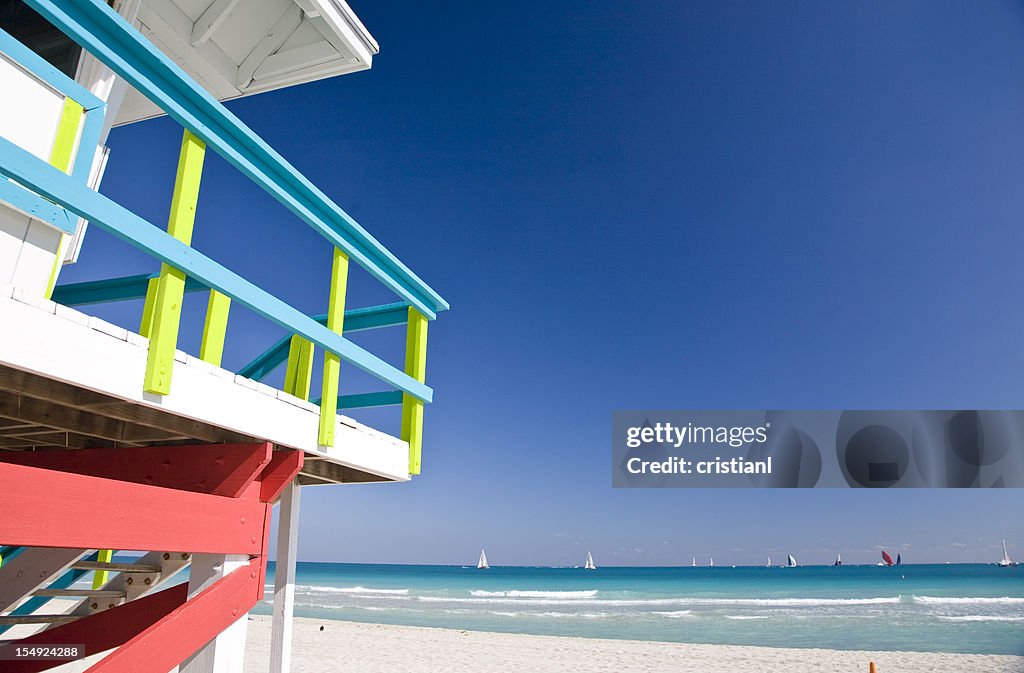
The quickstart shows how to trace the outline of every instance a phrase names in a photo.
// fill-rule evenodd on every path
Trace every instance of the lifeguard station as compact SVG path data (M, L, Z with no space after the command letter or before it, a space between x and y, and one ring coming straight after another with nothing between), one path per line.
M271 670L288 671L299 495L303 486L408 479L420 470L424 407L433 397L425 379L427 325L449 306L437 293L219 102L369 68L378 45L343 0L3 0L0 4L0 376L0 639L23 645L81 644L87 660L0 660L0 670L180 671L241 671L247 612L263 597L272 506L280 502ZM205 225L196 207L205 154L212 151L287 208L297 226L310 226L333 252L328 303L321 315L308 315L190 246L193 228ZM184 128L167 222L149 222L98 191L106 165L118 159L105 147L111 127L166 114ZM61 268L73 262L99 229L153 258L153 273L61 284ZM266 322L267 349L237 372L221 367L230 311L252 311ZM396 367L345 337L350 332L405 326L405 366ZM184 353L177 344L185 293L204 292L207 306L199 352ZM356 264L395 296L390 303L352 307L345 301L349 265ZM392 405L401 417L401 436L391 436L339 414L347 409ZM90 306L136 299L142 306L135 331L90 316ZM344 362L379 380L379 390L347 393L339 370ZM279 367L285 370L283 390L261 382ZM114 550L139 552L131 562L114 562ZM320 399L309 399L314 376L320 377ZM316 351L323 354L323 368L313 371ZM188 567L188 582L173 582Z

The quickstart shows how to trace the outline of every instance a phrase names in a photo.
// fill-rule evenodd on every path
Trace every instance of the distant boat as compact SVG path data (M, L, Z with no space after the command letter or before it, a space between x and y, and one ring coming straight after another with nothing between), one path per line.
M769 556L768 555L766 567L772 567L771 557Z
M477 569L488 569L489 567L486 555L484 550L482 548L478 562Z
M895 564L896 566L900 566L902 563L901 555L902 554L898 553L897 558Z
M591 552L588 550L584 567L585 570L596 570L596 566L594 563Z
M695 557L693 557L692 560L691 567L696 567L697 564L696 563Z
M713 557L710 557L709 563L709 567L713 567L714 565Z
M1006 546L1005 539L1002 539L1003 558L995 564L999 567L1012 567L1018 564L1012 561L1012 560L1008 554Z
M797 567L797 562L794 556L792 555L788 555L786 568L787 567Z
M881 553L882 558L885 566L893 566L894 562L892 558L884 549Z
M837 554L837 558L833 565L835 566L839 566L843 565L843 563L841 557L841 553Z

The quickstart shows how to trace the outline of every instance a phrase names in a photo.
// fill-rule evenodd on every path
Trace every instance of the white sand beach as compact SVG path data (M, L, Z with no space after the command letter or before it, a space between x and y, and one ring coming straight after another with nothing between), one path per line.
M870 660L875 662L880 673L1024 673L1024 656L982 655L905 652L870 652L689 644L491 633L432 628L368 624L295 618L293 669L294 673L335 673L348 671L366 673L436 673L510 671L533 673L577 671L618 673L643 672L757 673L788 671L803 673L867 673ZM268 670L271 627L270 616L255 616L249 621L245 673L263 673Z

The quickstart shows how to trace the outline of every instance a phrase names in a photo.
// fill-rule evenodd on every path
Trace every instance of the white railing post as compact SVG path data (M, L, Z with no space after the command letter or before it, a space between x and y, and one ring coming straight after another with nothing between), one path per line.
M290 673L296 562L300 499L300 487L296 481L286 487L279 500L279 516L275 571L270 668L270 673Z

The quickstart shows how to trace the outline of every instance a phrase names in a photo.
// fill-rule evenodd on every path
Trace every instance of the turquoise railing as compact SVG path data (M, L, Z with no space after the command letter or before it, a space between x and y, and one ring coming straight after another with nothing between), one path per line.
M309 400L313 348L325 350L320 407L320 444L332 445L336 409L402 404L402 438L410 444L410 473L419 473L422 439L423 405L432 401L433 390L425 384L426 324L449 305L344 211L101 0L25 0L34 9L183 126L184 134L167 230L156 227L109 198L88 188L77 166L70 175L32 155L10 141L0 138L0 174L14 182L0 181L42 208L48 205L84 219L162 262L161 273L55 287L52 298L72 306L145 297L140 333L150 338L145 390L158 394L169 393L179 326L181 300L185 292L209 291L209 299L200 357L219 366L223 350L229 305L237 302L285 329L289 334L238 373L260 380L276 367L286 362L285 391ZM334 248L330 300L326 316L308 316L190 246L205 150L215 151L329 242ZM401 370L345 338L345 332L406 324L406 356ZM349 260L359 265L398 296L398 302L381 306L344 310ZM68 96L91 94L44 63L7 35L0 43L0 50L37 76L43 70L62 86L79 88ZM349 363L389 385L390 390L352 395L338 395L340 361ZM78 155L91 157L99 136L83 134ZM11 202L8 194L0 192L0 200Z

